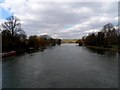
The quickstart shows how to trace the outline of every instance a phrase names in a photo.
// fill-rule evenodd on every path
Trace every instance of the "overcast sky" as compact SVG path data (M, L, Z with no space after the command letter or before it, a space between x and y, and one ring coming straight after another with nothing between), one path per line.
M13 14L19 18L21 20L22 26L27 35L38 35L47 34L53 37L54 38L80 38L88 33L99 31L102 27L104 25L108 23L112 23L116 26L118 22L118 3L116 2L41 2L38 0L4 0L0 0L3 3L0 3L0 12L2 13L0 16L0 23L2 23L5 19L5 17L10 15Z

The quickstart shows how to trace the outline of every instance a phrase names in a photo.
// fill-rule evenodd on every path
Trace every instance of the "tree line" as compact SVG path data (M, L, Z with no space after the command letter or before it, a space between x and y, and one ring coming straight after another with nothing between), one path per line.
M54 39L48 35L43 35L39 36L35 35L29 36L29 38L27 38L27 36L25 32L21 26L20 20L16 17L14 16L10 16L12 17L7 18L7 21L1 24L1 28L0 29L2 36L2 52L17 51L18 53L32 50L38 50L44 48L46 48L48 46L55 46L56 44L60 45L61 43L61 39Z
M89 35L81 37L83 38L76 41L76 43L78 43L81 47L81 45L85 45L94 46L106 48L115 48L120 49L120 30L118 26L115 27L113 24L109 23L105 25L104 25L102 29L98 32L94 33L90 33Z

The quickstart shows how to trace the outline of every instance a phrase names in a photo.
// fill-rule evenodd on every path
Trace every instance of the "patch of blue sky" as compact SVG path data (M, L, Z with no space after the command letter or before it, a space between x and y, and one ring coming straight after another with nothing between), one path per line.
M73 25L68 25L64 26L64 29L68 29L78 24L71 24Z
M3 8L0 8L0 18L3 19L7 19L7 18L12 16L14 14L9 11L11 10L7 10Z
M75 25L67 25L63 27L66 29L70 28Z
M6 0L0 0L0 3L2 3Z

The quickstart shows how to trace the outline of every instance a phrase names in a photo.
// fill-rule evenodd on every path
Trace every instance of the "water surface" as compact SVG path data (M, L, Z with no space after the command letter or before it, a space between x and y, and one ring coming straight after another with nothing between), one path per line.
M62 45L49 48L42 52L38 52L30 54L26 54L21 56L18 56L7 58L2 63L2 72L3 70L2 76L3 88L114 88L118 87L118 57L116 53L114 52L108 52L96 50L92 50L85 47L81 47L77 46L74 44L62 44Z

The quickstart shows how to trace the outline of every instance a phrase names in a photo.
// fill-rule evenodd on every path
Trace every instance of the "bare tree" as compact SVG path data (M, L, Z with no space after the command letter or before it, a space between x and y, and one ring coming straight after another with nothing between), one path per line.
M6 19L8 20L2 24L2 30L9 30L11 33L12 37L16 35L14 34L21 33L22 32L22 35L23 33L22 31L24 30L21 28L21 25L20 21L17 17L13 16L12 16Z
M19 47L20 47L20 45L21 41L25 41L26 37L26 33L24 31L21 27L21 25L20 21L17 17L13 16L12 16L8 18L7 19L4 23L2 23L0 28L2 32L2 38L3 44L2 42L3 46L3 50L13 50Z

